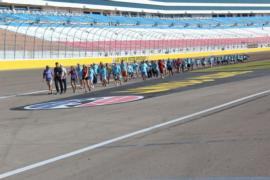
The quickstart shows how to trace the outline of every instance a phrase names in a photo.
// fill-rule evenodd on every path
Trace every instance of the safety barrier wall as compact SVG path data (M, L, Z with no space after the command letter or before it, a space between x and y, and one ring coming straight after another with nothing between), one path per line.
M151 28L152 29L134 28L89 27L74 25L64 26L59 24L43 25L44 24L35 25L23 22L15 25L7 23L0 25L0 70L29 69L43 68L45 65L53 66L56 61L66 66L74 65L78 63L82 64L119 62L123 60L127 61L154 60L172 58L193 58L207 56L246 53L268 51L270 46L270 27L266 27L215 29L165 29Z
M203 52L184 53L174 54L164 54L145 56L138 56L116 57L112 57L90 58L79 58L57 59L43 59L37 60L39 59L19 60L10 60L0 61L0 71L7 70L13 70L32 69L36 69L43 68L47 65L53 67L56 61L63 65L66 66L76 65L77 63L84 64L101 63L99 62L106 63L120 63L122 60L126 62L140 61L147 60L151 60L168 59L168 58L172 59L181 58L181 59L186 58L195 58L226 55L239 54L243 54L263 52L270 51L270 48L250 48L252 49L232 50L219 51Z

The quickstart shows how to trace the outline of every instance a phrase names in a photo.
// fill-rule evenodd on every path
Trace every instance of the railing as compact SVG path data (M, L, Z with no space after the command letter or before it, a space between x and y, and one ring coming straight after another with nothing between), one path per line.
M107 27L93 27L86 25L41 24L31 24L24 22L20 23L0 23L0 60L25 59L41 59L74 58L85 57L128 56L158 54L197 52L213 51L235 49L244 49L254 47L269 47L270 43L270 28L261 29L257 28L261 32L252 32L248 30L242 29L247 35L240 34L235 34L234 30L222 29L218 30L216 36L210 36L199 32L196 34L190 34L188 28L186 31L174 29L153 29L131 28Z

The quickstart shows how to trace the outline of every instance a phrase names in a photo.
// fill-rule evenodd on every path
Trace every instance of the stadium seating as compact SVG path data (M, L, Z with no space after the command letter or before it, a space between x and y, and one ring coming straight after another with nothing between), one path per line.
M0 21L19 21L51 23L77 23L109 25L128 26L126 25L135 26L145 26L166 27L189 28L208 28L233 27L238 28L250 26L255 27L261 26L269 24L269 17L264 16L256 17L239 17L203 18L191 19L193 18L177 19L166 19L156 18L136 17L114 16L109 16L94 14L63 14L43 12L24 13L20 12L0 11Z
M252 46L264 47L269 45L270 36L269 17L265 16L255 17L237 17L215 18L200 18L168 19L141 17L109 16L93 14L64 14L44 12L36 12L32 13L26 12L18 12L2 11L0 14L0 29L5 42L0 43L0 50L5 50L2 58L6 59L21 58L42 58L73 57L96 56L106 56L110 55L114 56L123 55L140 55L158 53L174 53L192 51L205 51L231 49L243 49ZM35 52L28 50L26 53L25 42L27 38L32 40L29 46L36 46ZM14 37L4 37L7 32ZM11 45L17 43L25 43L21 45ZM15 57L14 51L17 52ZM18 42L17 39L22 39ZM1 47L5 45L5 48Z

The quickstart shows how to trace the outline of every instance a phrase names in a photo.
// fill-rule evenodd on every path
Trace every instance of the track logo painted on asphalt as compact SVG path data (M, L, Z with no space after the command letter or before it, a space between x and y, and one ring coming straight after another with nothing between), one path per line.
M144 98L143 96L110 96L108 97L86 98L82 99L60 100L58 101L53 101L49 102L41 103L30 105L23 107L23 109L28 110L43 110L62 109L78 108L85 107L91 107L107 105L117 104L135 101L140 100Z
M153 85L140 87L129 89L125 91L119 91L122 92L138 94L144 94L157 93L164 92L172 90L179 88L183 88L185 87L192 86L209 82L213 82L219 79L229 78L232 77L245 74L252 72L252 71L238 71L236 72L220 72L212 74L205 75L196 77L192 77L188 79L180 81L174 81L162 83L160 83Z

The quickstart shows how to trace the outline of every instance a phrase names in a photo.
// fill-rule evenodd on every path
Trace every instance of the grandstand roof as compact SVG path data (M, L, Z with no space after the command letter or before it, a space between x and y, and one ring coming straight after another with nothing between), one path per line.
M188 13L214 13L216 11L227 13L229 12L234 13L270 13L270 0L212 0L34 0L23 0L25 1L17 0L0 0L0 2L7 3L24 4L45 6L64 7L91 9L115 10L122 11L148 12L151 13L159 13L170 14L187 12Z

